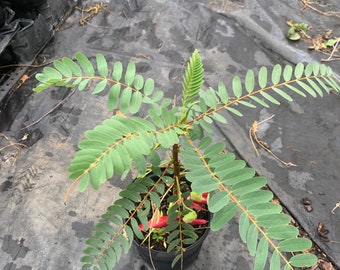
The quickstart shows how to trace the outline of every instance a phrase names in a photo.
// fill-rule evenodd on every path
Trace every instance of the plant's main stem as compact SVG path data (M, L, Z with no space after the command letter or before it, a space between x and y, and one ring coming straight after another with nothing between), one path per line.
M179 188L180 170L179 153L179 146L180 145L177 144L173 145L172 153L173 159L173 161L174 177L177 187L178 188Z

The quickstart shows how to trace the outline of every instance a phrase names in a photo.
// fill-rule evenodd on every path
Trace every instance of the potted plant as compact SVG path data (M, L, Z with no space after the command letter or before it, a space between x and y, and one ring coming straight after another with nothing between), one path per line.
M75 60L65 57L53 63L54 67L46 67L36 77L40 84L33 90L39 92L53 86L83 89L90 88L89 82L94 81L92 94L100 94L108 88L108 110L119 109L119 112L84 134L86 139L79 143L79 148L68 169L72 183L65 196L65 203L71 189L75 186L82 192L90 185L97 191L101 184L115 175L121 175L124 180L128 172L136 171L138 175L134 181L126 180L126 186L120 193L120 198L110 206L86 242L87 246L84 250L83 268L112 269L121 256L122 252L128 252L133 242L146 247L146 255L140 254L154 266L157 249L163 249L165 253L170 253L172 263L167 262L168 267L184 268L198 253L189 259L185 257L192 246L203 240L208 230L218 231L233 217L238 213L240 236L247 246L251 255L255 256L254 269L263 269L268 260L272 269L290 269L315 265L317 261L316 256L305 251L313 245L310 240L299 236L298 229L290 224L290 216L281 212L283 207L272 202L273 194L266 187L266 178L257 176L254 169L247 167L244 161L235 159L235 155L227 151L223 142L212 140L214 133L211 123L217 121L227 124L220 112L226 110L241 117L240 107L268 106L268 102L278 104L278 97L292 101L291 94L321 96L331 89L340 90L337 80L331 69L324 65L299 63L295 67L275 65L269 77L267 68L262 67L256 76L251 69L246 74L244 84L237 75L231 79L232 90L228 91L224 83L219 82L216 89L203 87L204 71L200 55L197 50L192 54L183 77L181 100L165 98L162 91L155 90L154 81L136 74L136 65L131 61L124 70L122 62L115 62L111 71L104 55L98 53L94 65L83 53L75 53ZM143 109L148 114L142 117L139 113ZM268 256L269 248L273 251L272 256Z

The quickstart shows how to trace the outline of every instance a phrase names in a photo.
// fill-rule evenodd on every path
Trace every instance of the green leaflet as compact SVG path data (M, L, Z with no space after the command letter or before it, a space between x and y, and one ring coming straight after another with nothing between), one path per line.
M173 145L178 143L179 141L178 136L175 130L171 129L163 132L158 132L156 135L157 140L158 140L162 147L167 148L168 148Z
M88 247L84 249L83 252L84 253L88 255L93 255L95 256L100 254L100 250L99 250L96 248L90 247Z
M265 203L269 201L273 198L273 194L271 191L267 190L258 190L248 193L245 194L240 197L240 201L242 204L243 205L249 206L260 203Z
M317 63L312 64L313 66L313 74L314 76L318 76L319 74L320 69L320 65Z
M103 157L103 161L106 171L106 178L108 178L108 179L113 177L114 173L114 167L112 163L113 163L113 162L110 155L106 155Z
M176 264L183 256L180 252L179 255L178 253L172 262L171 267L173 268Z
M272 88L273 90L274 91L278 94L285 99L290 102L294 100L287 94L287 93L280 89L276 88Z
M203 119L199 121L199 125L201 134L199 135L204 135L203 133L204 131L210 135L211 136L213 135L214 131L211 124L210 124L205 120L208 118L203 118ZM195 131L193 131L193 134L195 134Z
M278 65L275 65L272 71L272 82L274 85L279 83L281 78L282 70L282 69L281 65L277 64Z
M78 90L82 91L83 90L84 90L87 85L90 81L90 79L85 79L81 81L79 80ZM75 80L74 84L78 84ZM80 77L79 79L81 79Z
M265 67L261 67L258 74L258 81L259 85L261 88L265 88L267 84L267 73L268 75L267 68Z
M117 81L119 82L121 79L123 70L123 66L121 62L118 61L114 63L112 73L112 78Z
M176 239L171 242L169 244L167 248L167 252L169 252L173 250L177 245L178 247L179 242L180 244L180 239Z
M78 189L80 192L84 192L86 189L88 185L89 179L89 175L87 172L81 179L78 185Z
M245 87L248 93L250 93L254 90L255 84L255 76L253 71L252 70L248 70L246 74L245 81Z
M198 147L200 150L204 150L206 148L211 144L212 140L212 138L210 137L205 137L199 142Z
M317 96L315 92L309 85L302 81L297 81L297 84L309 94L313 97L316 98Z
M317 263L318 259L314 254L310 254L309 253L305 254L299 254L292 257L289 261L292 266L297 267L309 267L313 266Z
M47 82L52 81L58 81L62 79L62 74L57 70L53 68L49 67L45 67L44 66L43 71L45 74L46 78L48 78Z
M117 249L112 249L110 247L107 251L107 256L105 258L105 262L108 268L108 269L112 269L115 265L118 260L120 259L121 255L121 251L120 246L118 251L117 253ZM116 259L117 257L117 261Z
M92 168L89 174L90 176L90 180L91 186L92 186L94 190L98 190L99 188L100 183L102 179L100 178L102 178L102 174L100 170L96 167L95 167L93 168Z
M204 157L206 158L210 158L216 155L219 155L225 148L225 144L221 142L219 143L214 144L208 148L204 151Z
M82 76L82 71L78 64L77 64L71 59L67 57L63 57L62 60L63 63L71 70L74 75L79 77Z
M163 121L155 109L151 108L148 113L152 121L157 127L162 129L163 127L164 129L164 125Z
M87 238L85 242L86 244L97 248L101 248L104 244L102 240L94 238Z
M303 238L290 238L292 239L287 239L280 242L278 246L278 249L283 252L296 252L306 250L312 247L312 243L309 239Z
M308 63L305 68L305 69L304 73L306 77L310 77L313 73L314 65L312 63Z
M266 99L276 105L280 105L280 103L277 99L273 97L269 94L265 92L260 92L261 95Z
M283 76L283 77L285 81L290 81L293 73L293 69L292 66L288 65L286 65L284 69Z
M226 107L227 110L240 117L243 117L243 114L238 110L234 108L230 107Z
M138 223L135 218L131 218L130 223L131 221L131 226L133 230L135 236L137 236L137 238L142 239L144 238L144 236L138 226Z
M77 52L75 55L76 58L79 64L82 68L85 74L90 76L94 76L95 72L93 66L91 62L83 53Z
M304 67L303 63L299 62L301 63L299 63L295 66L294 73L295 78L299 79L300 78L302 77L304 71Z
M282 225L286 225L290 222L290 218L288 215L280 213L281 214L272 214L261 216L257 218L257 224L262 227L269 227Z
M137 90L141 90L143 88L144 82L144 78L140 75L136 75L133 82L134 88Z
M164 95L163 91L155 91L154 93L153 91L152 100L155 104L156 103L162 99Z
M140 109L142 104L142 94L139 92L134 92L132 95L129 106L129 110L131 114L135 114L135 113L139 112Z
M209 197L208 204L208 208L210 212L215 213L222 209L229 201L230 197L228 192L224 191L222 191L212 194L211 192Z
M203 175L199 175L196 170L196 172L192 172L192 171L186 174L187 180L188 180L192 183L191 186L193 191L198 193L209 192L217 189L219 185L218 182L209 175L205 174Z
M115 204L108 207L108 211L113 214L116 215L120 216L122 218L127 218L129 217L129 213L123 207L116 204ZM129 195L129 193L133 193L131 191L127 192L126 190L123 190L119 195L126 198L131 199L128 197L132 196L131 197L134 195ZM138 200L138 194L135 194L136 198L137 196L137 200L135 200L135 202L139 202L140 201L140 197Z
M237 204L233 202L230 202L220 210L214 214L210 224L210 227L212 231L217 231L221 229L231 218L233 218L236 213L238 209Z
M108 82L107 80L103 80L99 82L94 89L92 93L93 94L97 94L103 91L105 88Z
M237 103L245 106L251 108L256 108L256 105L253 104L247 101L243 101L241 100L237 102Z
M84 263L88 263L92 264L95 263L95 258L91 256L84 256L79 260Z
M281 263L279 253L278 255L277 251L274 251L271 258L270 263L270 270L280 270L281 268Z
M294 92L300 95L301 96L306 97L306 94L304 93L300 90L294 86L287 84L284 85Z
M297 228L293 226L287 225L280 225L278 226L272 227L268 229L267 234L270 238L280 240L284 239L293 238L297 236L299 232Z
M205 93L205 97L203 98L205 101L206 105L212 108L216 109L218 100L214 90L212 88L208 88L206 92Z
M135 206L133 201L127 198L122 198L115 201L115 205L118 205L124 208L128 211L132 211L133 210ZM122 222L121 220L116 218L115 216L111 216L111 218L106 218L106 220L109 220L115 224L119 226L123 223Z
M133 84L135 78L136 68L135 63L133 62L129 62L129 63L126 69L125 78L125 84L127 84L129 86Z
M254 256L256 253L257 244L258 240L258 231L255 225L256 224L251 224L248 231L247 236L247 241L246 239L248 249L251 256Z
M129 242L127 238L126 240L126 237L120 234L118 237L119 240L123 248L124 255L125 254L127 254L129 252L131 244ZM127 226L125 228L127 232L127 228L130 228ZM132 230L131 231L132 233Z
M144 88L144 94L147 96L151 95L153 93L154 89L154 80L149 78L145 81Z
M242 93L242 85L241 80L239 76L234 76L232 80L232 89L235 96L237 98L241 97Z
M227 90L225 84L221 82L219 82L218 85L218 91L217 93L220 98L221 102L224 102L222 103L227 104L229 100L229 98Z
M161 203L160 200L160 199L159 195L155 192L151 192L149 195L151 200L155 205L158 209L159 208Z
M266 264L268 253L268 248L269 246L268 242L265 237L262 237L258 244L258 245L255 257L254 270L263 270Z
M262 203L256 204L251 206L247 209L253 216L258 217L262 215L272 214L276 213L280 213L282 211L282 207L280 205L268 202L264 203Z
M239 221L239 234L243 242L246 243L247 239L247 234L249 229L250 223L248 218L246 214L244 213L243 212L240 216Z
M269 106L266 102L255 96L250 96L250 99L254 100L256 102L262 106L266 108L269 108Z
M320 97L323 97L323 92L319 86L312 80L311 79L307 79L307 81L311 87L312 87L315 92L319 94Z
M115 234L116 230L110 225L106 223L100 222L101 223L96 223L95 226L96 230L100 232L103 232L109 234Z
M96 55L97 69L100 76L106 78L108 75L108 65L105 57L101 54L98 54Z
M132 90L129 86L122 91L120 98L120 104L119 108L122 113L125 114L128 112L130 104L132 94Z
M67 77L71 77L72 75L72 70L62 61L56 60L53 64L56 69L64 76Z
M49 88L51 85L49 84L40 84L38 85L34 88L33 89L34 92L38 93ZM36 76L37 79L38 80L40 81L41 80L37 78L39 75L38 73Z

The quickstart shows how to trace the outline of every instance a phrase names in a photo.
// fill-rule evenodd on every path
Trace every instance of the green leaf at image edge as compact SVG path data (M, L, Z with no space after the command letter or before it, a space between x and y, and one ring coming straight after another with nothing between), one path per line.
M316 255L308 253L306 254L299 254L292 257L289 262L292 265L295 267L310 267L317 264L318 259Z

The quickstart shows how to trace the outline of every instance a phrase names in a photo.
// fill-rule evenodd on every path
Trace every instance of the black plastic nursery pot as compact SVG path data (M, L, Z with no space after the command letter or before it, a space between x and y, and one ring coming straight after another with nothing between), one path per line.
M137 248L138 252L141 257L149 266L153 268L153 267L157 270L181 270L181 260L178 261L173 268L171 266L173 261L176 256L175 251L169 252L150 249L146 247L141 245L134 239L134 244ZM210 231L208 227L204 232L198 239L195 243L187 247L183 255L183 269L185 269L193 263L197 259L201 249L203 243Z
M177 254L173 251L169 252L163 251L165 250L150 249L146 246L140 244L140 241L135 238L134 243L141 258L152 268L158 270L178 270L185 269L193 263L197 259L201 249L203 243L210 231L209 226L211 220L213 216L210 212L205 218L209 221L205 226L204 232L200 235L196 242L190 245L185 247L185 251L183 254L183 268L181 268L181 259L172 268L171 266L173 261ZM160 178L152 173L151 173L147 176L155 181ZM165 175L171 175L170 173Z

